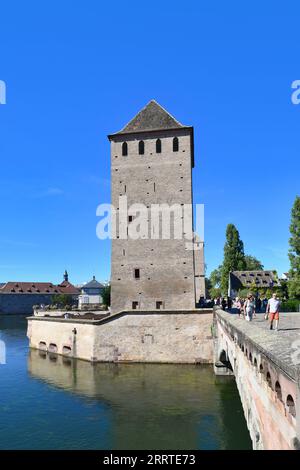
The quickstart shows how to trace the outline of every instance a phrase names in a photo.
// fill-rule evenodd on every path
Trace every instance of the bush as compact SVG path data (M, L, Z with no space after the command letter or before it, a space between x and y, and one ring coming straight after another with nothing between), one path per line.
M288 301L284 301L281 305L281 311L284 312L299 312L299 308L300 302L299 300L286 300Z
M111 286L109 285L105 285L102 291L102 297L104 306L109 307L111 303Z
M74 304L72 296L67 294L60 294L58 295L54 295L52 298L52 305L56 305L55 304L59 307L57 308L66 308L70 309L71 308L70 305Z

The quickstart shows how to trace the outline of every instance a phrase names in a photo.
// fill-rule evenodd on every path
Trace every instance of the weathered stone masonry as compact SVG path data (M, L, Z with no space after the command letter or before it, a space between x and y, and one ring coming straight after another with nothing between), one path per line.
M175 312L125 312L108 317L100 321L32 317L28 318L28 330L27 334L30 342L30 347L94 362L128 362L213 363L213 345L211 333L212 317L212 311L185 311Z
M148 210L147 217L150 226L150 208L152 204L162 204L175 205L192 204L192 168L194 164L193 145L193 128L181 125L155 102L151 101L122 131L109 136L111 143L111 160L112 204L119 212L119 196L127 196L128 208L133 204L144 204ZM112 241L111 308L113 313L131 309L149 310L158 309L194 309L201 296L205 296L204 275L203 244L198 243L198 250L188 249L185 239L122 239L117 231L117 238ZM187 233L193 233L193 222L191 217L186 228ZM133 222L128 213L128 224Z

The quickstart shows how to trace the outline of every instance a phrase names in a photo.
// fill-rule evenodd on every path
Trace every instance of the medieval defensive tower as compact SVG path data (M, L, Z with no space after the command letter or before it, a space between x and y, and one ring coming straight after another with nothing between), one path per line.
M155 101L150 101L122 130L109 136L111 149L112 204L116 209L118 219L120 215L120 197L127 197L128 209L134 204L144 204L146 213L146 218L149 223L149 236L131 239L118 231L112 242L111 301L111 313L132 309L149 310L168 309L166 310L194 309L201 297L205 297L203 244L195 234L189 244L184 238L156 239L151 238L150 212L153 205L179 206L192 205L192 169L194 165L194 152L193 127L182 125ZM192 216L185 220L184 232L194 233ZM135 224L135 215L130 215L130 209L126 216L130 234L130 224Z

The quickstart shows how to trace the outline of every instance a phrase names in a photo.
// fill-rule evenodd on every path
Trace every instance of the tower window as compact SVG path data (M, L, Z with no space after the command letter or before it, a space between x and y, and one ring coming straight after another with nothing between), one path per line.
M139 305L139 302L137 301L133 301L132 304L132 308L133 310L138 309Z
M139 268L135 268L134 271L134 278L136 279L140 279L140 270Z
M127 142L123 142L122 147L122 156L127 156L128 154L128 146Z
M161 140L159 139L157 139L156 142L156 153L161 153L162 146L161 144Z
M174 137L173 142L173 152L178 152L179 150L179 141L177 137Z
M144 155L145 145L144 146L144 141L140 141L138 147L139 155Z

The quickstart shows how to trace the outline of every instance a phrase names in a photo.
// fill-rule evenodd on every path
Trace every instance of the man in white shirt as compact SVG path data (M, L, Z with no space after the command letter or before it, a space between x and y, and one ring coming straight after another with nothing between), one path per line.
M278 331L279 318L280 302L278 298L276 293L273 293L272 298L268 300L267 309L267 313L269 313L270 326L270 330L274 329L273 328L273 322L275 318L275 330Z

